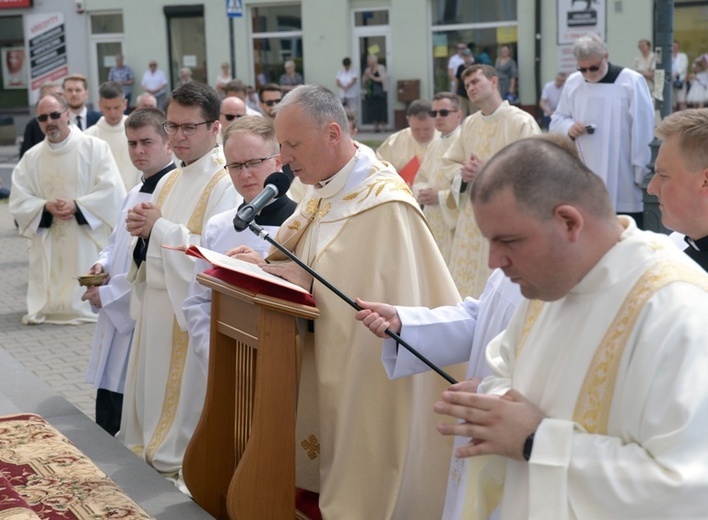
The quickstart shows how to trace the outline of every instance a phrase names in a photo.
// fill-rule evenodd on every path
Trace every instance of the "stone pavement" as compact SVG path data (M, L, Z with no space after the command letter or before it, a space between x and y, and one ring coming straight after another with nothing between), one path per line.
M21 319L26 310L27 269L28 265L27 240L19 237L8 208L7 200L1 200L0 205L0 347L68 400L89 417L94 418L95 389L84 381L95 325L64 326L47 324L28 326L22 324Z

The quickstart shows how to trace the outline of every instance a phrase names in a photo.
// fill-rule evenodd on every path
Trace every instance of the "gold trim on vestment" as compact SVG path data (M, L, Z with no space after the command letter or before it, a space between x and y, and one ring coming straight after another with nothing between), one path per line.
M180 396L182 376L186 360L187 349L189 340L188 332L181 330L175 317L173 318L172 337L172 351L162 410L156 429L145 451L146 461L152 465L152 460L157 450L163 443L174 421ZM223 169L214 174L203 190L199 200L189 220L187 227L191 233L200 235L203 229L207 205L212 192L217 183L228 173ZM167 179L163 190L160 194L158 205L162 203L167 194L175 184L177 174Z
M157 449L161 446L173 424L176 414L180 396L182 376L185 367L189 336L187 331L182 331L174 317L172 329L172 347L164 402L158 424L145 452L145 459L151 466Z
M671 283L679 281L688 283L708 291L708 284L703 273L684 265L669 261L661 261L650 268L639 278L625 299L619 311L596 350L587 372L576 403L573 417L574 421L582 425L588 433L607 434L609 417L620 365L630 336L634 331L637 319L648 300L660 289Z
M525 315L516 351L516 359L520 356L522 350L525 345L531 330L535 324L537 319L544 304L544 302L540 300L530 300Z
M177 169L172 172L172 174L165 180L165 184L162 190L158 196L157 205L161 209L167 196L173 187L177 180L181 176L183 169Z
M201 235L204 224L206 210L211 193L216 185L227 173L227 172L224 168L213 175L209 182L205 187L202 192L200 199L191 216L187 227L191 233Z

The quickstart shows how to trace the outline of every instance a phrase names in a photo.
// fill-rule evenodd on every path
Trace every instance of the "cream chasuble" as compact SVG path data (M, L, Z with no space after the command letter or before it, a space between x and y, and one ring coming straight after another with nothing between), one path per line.
M459 292L464 296L479 298L491 273L488 263L489 246L487 240L483 238L474 218L472 206L469 202L469 190L463 191L459 171L463 163L469 159L472 153L476 154L483 162L487 161L502 148L520 139L539 134L540 130L532 116L504 101L491 115L485 116L479 111L464 119L458 138L451 145L441 161L442 175L448 176L454 174L450 196L447 202L448 207L458 207L459 216L452 244L448 265Z
M390 519L437 518L442 510L451 441L437 434L432 406L448 383L432 372L390 382L380 364L381 341L354 320L354 310L316 281L312 289L321 317L314 322L314 334L307 333L303 358L298 416L298 484L320 492L319 505L325 519ZM293 216L281 226L277 239L348 296L394 303L434 306L456 303L460 299L433 238L418 207L407 186L393 170L363 149L321 189L311 186ZM306 473L319 470L320 482L306 482ZM271 254L272 260L284 256Z
M54 150L46 139L26 153L13 171L9 209L18 224L20 235L29 239L29 279L27 293L27 314L22 319L25 324L47 323L70 324L96 321L96 316L92 311L89 303L80 300L84 290L76 281L76 277L86 273L107 243L112 229L118 220L121 204L126 194L108 145L99 139L86 136L72 125L70 135ZM58 197L74 200L89 224L80 225L75 218L66 221L54 217L49 228L39 228L45 204Z
M376 154L380 160L388 161L399 173L416 155L421 164L425 158L429 146L439 138L440 134L436 129L434 137L430 142L421 144L415 140L411 132L410 128L406 128L389 136L376 150Z
M151 200L160 207L163 217L157 220L150 236L146 259L136 271L134 263L128 276L133 280L131 312L137 319L127 372L121 429L117 437L161 473L175 477L180 468L191 432L185 432L181 419L177 413L181 384L188 342L185 318L182 309L193 276L194 260L181 252L164 249L163 245L199 244L202 227L211 216L237 206L239 198L224 167L225 161L221 148L217 147L202 158L188 166L174 170L161 179Z
M538 427L529 463L494 456L470 458L465 519L486 519L499 489L495 484L503 482L500 515L502 519L562 520L631 519L704 519L708 482L708 443L704 442L708 419L708 387L705 383L705 365L708 358L708 326L705 317L708 306L708 275L662 235L639 231L630 218L619 217L625 229L620 240L566 296L554 302L523 301L505 333L491 342L486 355L495 374L485 379L479 391L500 394L513 387L548 414ZM486 501L489 509L480 506Z
M419 191L424 188L433 188L438 190L438 204L423 206L423 212L430 226L434 237L446 262L448 261L458 215L456 207L449 208L447 204L454 173L450 168L446 169L440 168L442 157L457 137L460 131L459 125L453 132L438 139L431 143L415 179L412 189L414 197L418 197Z
M116 125L111 125L107 123L105 117L101 117L96 124L85 130L86 135L92 135L108 143L123 180L126 191L129 191L140 182L142 175L140 171L133 165L129 155L127 138L125 132L125 121L128 117L124 115L122 121Z

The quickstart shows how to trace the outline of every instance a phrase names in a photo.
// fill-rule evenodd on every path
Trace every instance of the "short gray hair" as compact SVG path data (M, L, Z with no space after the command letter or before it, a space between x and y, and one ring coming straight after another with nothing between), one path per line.
M313 85L300 85L288 93L276 107L275 112L276 116L281 111L292 106L296 106L302 109L304 113L313 118L320 130L330 122L336 122L340 127L343 134L350 135L349 125L345 109L337 96L331 91L323 86Z
M579 38L574 42L573 51L576 60L585 60L595 56L604 56L608 52L605 44L597 34L593 33L587 33Z

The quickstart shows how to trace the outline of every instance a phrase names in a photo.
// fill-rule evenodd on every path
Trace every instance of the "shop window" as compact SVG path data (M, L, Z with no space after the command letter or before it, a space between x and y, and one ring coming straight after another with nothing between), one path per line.
M0 69L0 108L20 107L28 105L28 63L29 57L25 48L22 16L6 16L0 18L0 57L2 61Z
M284 72L284 63L288 60L294 60L297 73L303 74L302 18L300 4L274 5L262 7L255 7L251 8L253 61L254 67L253 76L256 80L256 88L270 82L278 82L280 77Z
M461 0L433 0L431 4L432 9L433 79L435 92L451 90L447 71L448 63L451 56L456 53L458 44L463 43L469 47L475 58L475 63L484 63L494 65L501 45L508 45L512 52L512 56L517 62L517 0L500 0L496 2L472 2Z
M102 34L115 34L124 32L123 23L123 16L119 13L112 13L110 14L95 14L91 15L91 32L93 35Z

